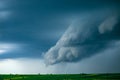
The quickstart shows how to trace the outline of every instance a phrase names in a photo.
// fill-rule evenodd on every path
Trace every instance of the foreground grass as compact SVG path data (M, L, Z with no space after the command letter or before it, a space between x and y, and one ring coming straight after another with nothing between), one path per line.
M54 75L50 74L52 75L49 74L47 75L0 75L0 80L120 80L120 74L52 74Z

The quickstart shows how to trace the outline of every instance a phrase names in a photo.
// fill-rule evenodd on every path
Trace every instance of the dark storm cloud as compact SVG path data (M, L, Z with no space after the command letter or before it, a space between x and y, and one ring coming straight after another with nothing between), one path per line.
M5 52L5 54L0 54L0 59L9 58L30 57L29 58L41 57L43 51L46 51L49 47L53 45L63 33L67 27L67 25L70 23L66 21L68 20L68 16L58 14L54 13L52 9L49 10L48 8L50 8L47 6L52 6L52 3L54 2L47 0L49 1L29 0L23 0L25 1L17 0L19 1L14 0L2 1L0 0L0 1L3 6L1 5L0 8L0 42L3 43L13 43L26 45L28 46L22 46L17 52L15 51L9 52ZM57 35L53 34L57 32ZM52 11L52 15L51 13Z
M81 19L77 18L72 25L68 28L64 34L56 44L56 45L52 47L46 52L45 57L46 64L54 64L62 62L73 62L81 60L94 55L107 49L108 45L111 46L113 45L109 45L111 41L119 41L120 37L119 33L120 29L119 24L120 26L119 16L120 16L118 11L117 11L118 13L113 14L112 10L111 13L104 13L104 15L103 15L99 12L93 13L89 13L89 15L84 15L86 16Z
M86 0L74 0L76 1L70 0L27 0L0 0L0 4L2 4L0 7L0 42L9 43L23 44L28 45L20 48L23 48L18 51L20 52L7 52L7 54L4 54L0 55L0 58L10 58L29 57L37 57L42 55L42 52L44 52L47 50L57 42L57 41L63 34L64 33L71 22L73 18L79 16L79 14L89 13L89 11L99 11L99 9L106 7L108 8L112 6L114 6L116 10L119 6L119 1L115 0L108 0L102 1L96 0L92 0L89 2ZM77 45L82 44L78 42L74 43L73 42L68 45ZM88 41L89 45L93 43ZM105 35L105 37L103 36L105 39L106 37ZM116 38L118 38L117 35Z

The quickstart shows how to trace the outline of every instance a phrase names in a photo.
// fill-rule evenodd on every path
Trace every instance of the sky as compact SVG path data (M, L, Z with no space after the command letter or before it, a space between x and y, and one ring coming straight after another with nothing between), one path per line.
M56 0L0 0L0 74L39 74L37 73L46 74L64 74L69 73L67 74L89 73L120 73L120 62L119 64L120 58L120 4L120 0Z

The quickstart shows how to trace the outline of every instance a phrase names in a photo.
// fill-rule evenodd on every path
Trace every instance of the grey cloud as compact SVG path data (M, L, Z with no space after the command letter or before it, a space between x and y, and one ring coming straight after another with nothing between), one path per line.
M118 17L118 16L115 15L105 20L99 27L99 32L102 34L108 31L112 31L116 24L117 24L118 20L117 21Z
M56 45L50 48L46 53L44 57L47 65L52 64L54 64L62 62L74 62L85 59L86 58L94 55L101 51L104 51L107 47L110 41L115 40L114 38L106 38L106 37L111 35L112 36L116 36L114 35L105 33L105 32L110 31L112 33L113 33L112 31L115 25L118 22L116 18L116 14L115 16L110 16L106 18L102 16L97 17L92 15L91 15L84 19L83 18L81 19L76 20L66 31L64 34L56 44ZM91 16L93 17L90 17ZM108 24L109 23L111 24Z

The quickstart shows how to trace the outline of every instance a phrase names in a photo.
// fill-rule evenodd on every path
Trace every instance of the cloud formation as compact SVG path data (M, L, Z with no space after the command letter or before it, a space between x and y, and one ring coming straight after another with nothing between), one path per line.
M116 24L117 24L118 20L117 21L118 16L113 16L109 18L104 21L99 27L99 32L102 34L108 31L112 31Z
M14 51L18 49L19 49L19 45L18 44L6 43L0 43L0 55L3 54L8 53L6 52L10 52L14 50Z
M60 39L56 44L56 45L50 48L46 53L44 57L47 65L52 64L54 64L62 62L74 62L82 60L86 58L94 55L98 53L99 52L104 51L107 47L110 41L115 40L120 37L117 33L117 31L116 29L120 26L117 26L118 22L118 16L114 15L106 17L100 17L91 15L84 19L79 19L74 22L66 31ZM115 37L109 37L111 36L117 36Z

